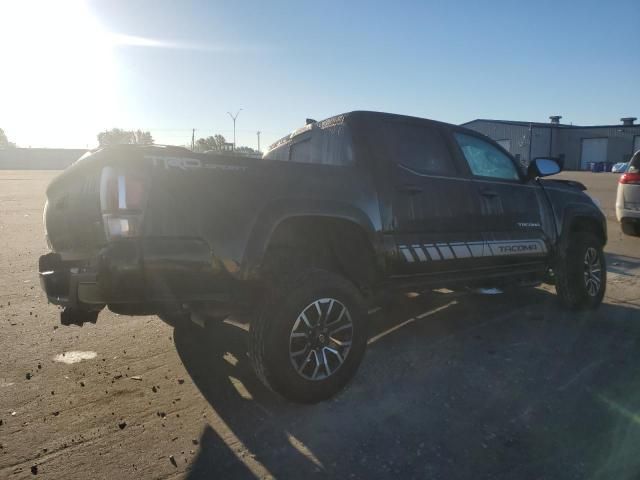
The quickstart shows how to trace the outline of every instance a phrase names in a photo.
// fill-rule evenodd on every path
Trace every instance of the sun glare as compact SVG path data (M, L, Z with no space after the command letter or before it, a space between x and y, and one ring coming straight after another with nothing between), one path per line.
M117 73L111 35L101 27L83 1L46 1L0 0L0 57L2 61L0 80L0 125L11 132L20 144L21 138L41 146L52 146L67 144L74 138L89 138L113 118Z

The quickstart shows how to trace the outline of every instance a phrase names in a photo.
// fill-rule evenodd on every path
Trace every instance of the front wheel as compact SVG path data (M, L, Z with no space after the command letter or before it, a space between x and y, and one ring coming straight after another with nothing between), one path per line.
M598 237L590 233L575 233L569 240L569 245L560 257L554 270L556 278L556 290L562 303L567 307L573 309L595 309L601 304L606 290L606 264L602 242Z
M300 275L293 276L287 281L278 282L282 287L272 289L262 310L257 314L250 328L250 356L257 375L267 386L289 400L304 403L314 403L329 398L338 392L352 379L363 357L367 343L366 310L360 293L353 284L339 275L321 270L311 270Z

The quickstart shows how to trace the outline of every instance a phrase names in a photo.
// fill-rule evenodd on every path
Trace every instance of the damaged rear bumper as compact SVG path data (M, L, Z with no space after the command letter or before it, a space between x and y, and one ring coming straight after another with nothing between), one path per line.
M104 306L105 301L100 301L100 296L97 289L97 272L90 267L82 266L82 263L70 261L63 261L60 255L55 253L50 253L39 257L39 274L41 287L45 292L49 301L54 304L67 307L76 307L82 304L87 306L91 305Z
M155 313L177 305L205 304L228 305L245 301L250 289L240 281L227 272L222 263L214 257L208 244L202 240L189 238L175 239L126 239L108 244L95 257L81 260L66 259L58 253L49 253L39 258L39 272L41 285L51 303L62 306L87 310L99 310L107 304L113 311L136 314Z

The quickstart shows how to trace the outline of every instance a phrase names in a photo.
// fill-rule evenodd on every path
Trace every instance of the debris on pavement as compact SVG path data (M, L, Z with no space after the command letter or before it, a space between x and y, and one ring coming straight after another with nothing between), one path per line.
M69 352L64 352L55 356L54 361L68 364L72 364L80 362L83 360L89 360L95 358L97 355L97 353L93 351L67 351Z
M170 455L169 458L170 462L175 466L173 467L177 467L177 464L175 459L173 455Z

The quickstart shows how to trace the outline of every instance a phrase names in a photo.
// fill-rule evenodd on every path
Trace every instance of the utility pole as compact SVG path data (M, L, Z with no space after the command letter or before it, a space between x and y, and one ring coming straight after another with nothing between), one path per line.
M194 151L195 145L195 129L196 128L192 129L191 150Z
M261 132L259 131L257 131L257 144L258 148L257 149L259 153L260 151L260 136Z
M235 151L236 147L236 120L242 108L241 108L236 112L235 116L233 115L229 112L227 112L230 117L232 118L233 122L233 151Z

